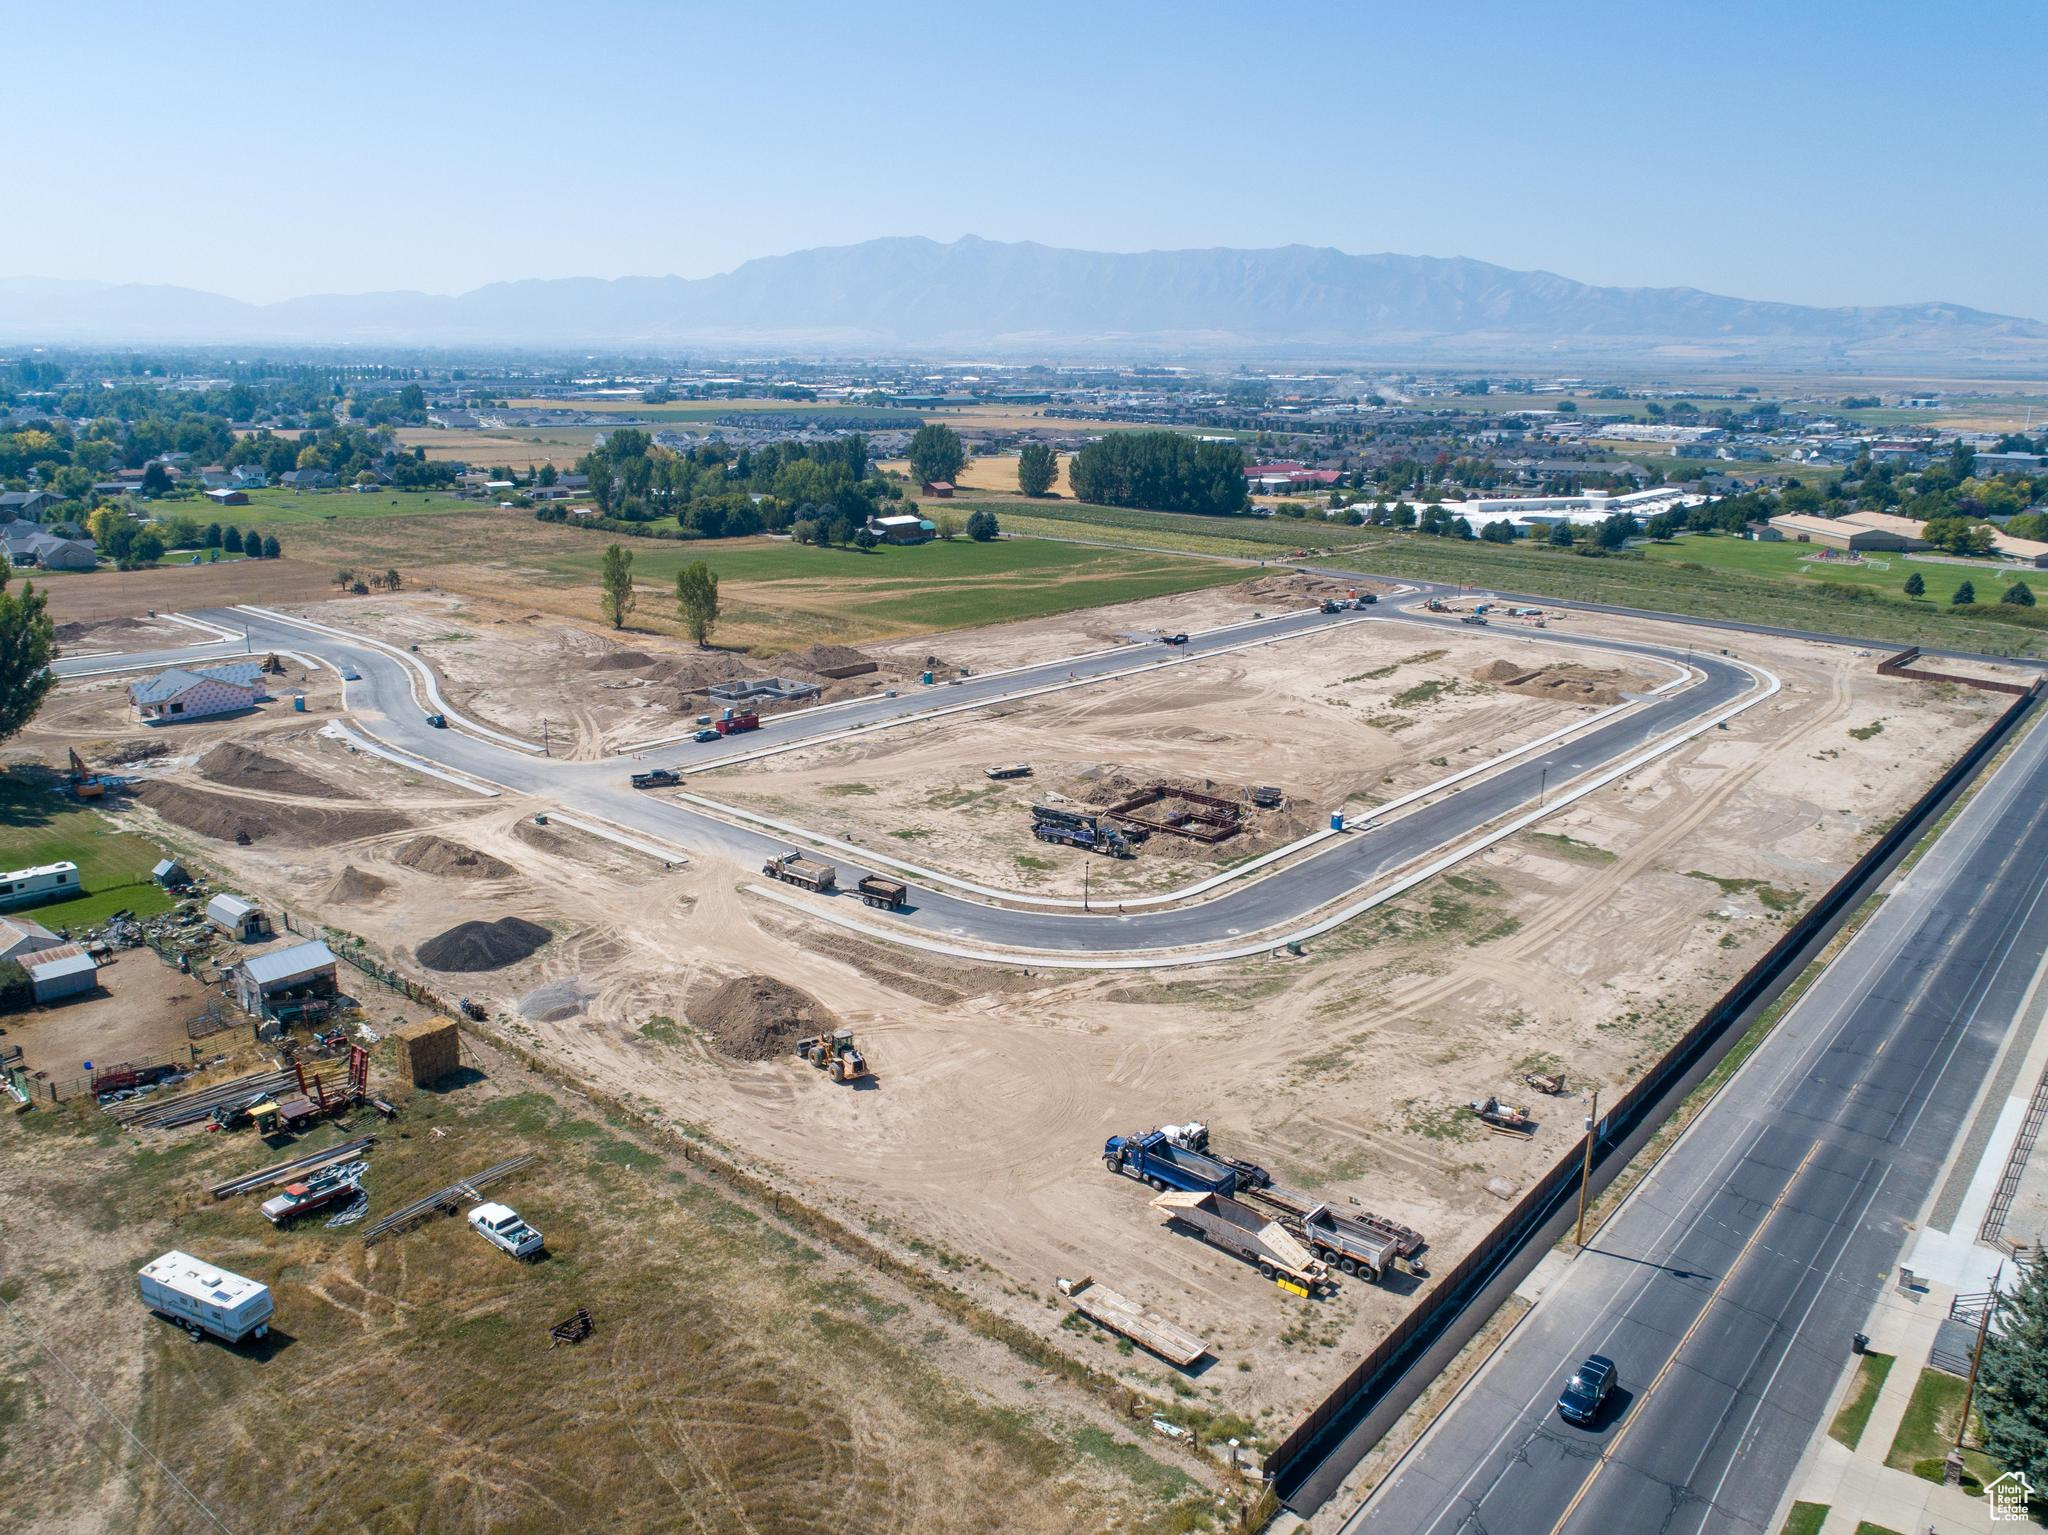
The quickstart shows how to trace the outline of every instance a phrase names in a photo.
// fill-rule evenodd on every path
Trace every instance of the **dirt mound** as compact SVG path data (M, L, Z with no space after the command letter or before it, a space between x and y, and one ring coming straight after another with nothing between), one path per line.
M1315 600L1348 594L1358 583L1302 574L1271 574L1239 585L1231 590L1241 600L1260 601L1275 604Z
M1471 673L1475 680L1492 683L1506 683L1529 674L1529 669L1504 659L1495 659Z
M508 917L489 922L474 920L461 923L421 943L414 952L421 964L437 971L463 973L497 970L528 958L552 939L549 929L517 917Z
M124 766L165 757L171 754L170 744L160 739L144 739L113 743L89 753L89 758L111 765Z
M328 846L361 838L387 835L404 829L411 823L398 813L367 810L348 811L259 805L226 795L194 790L168 780L145 784L137 793L142 802L166 820L205 837L241 844L254 843L281 832L301 846Z
M590 661L588 669L595 672L644 671L655 667L657 662L655 657L645 652L632 649L618 649L609 651Z
M798 1039L831 1031L839 1025L836 1016L810 995L766 976L750 975L729 980L687 1010L691 1021L706 1032L717 1049L736 1060L760 1061L791 1053Z
M813 675L823 679L863 674L878 669L874 659L853 646L818 643L776 658L774 663L776 671L782 675Z
M395 853L394 860L399 865L432 875L476 879L495 879L509 877L515 872L510 866L488 855L433 834L425 834L409 841Z
M362 904L370 902L390 888L388 881L364 871L351 864L346 866L342 872L328 887L325 898L338 904Z
M230 742L217 746L200 759L199 768L206 778L226 786L267 792L333 799L356 798L315 775L240 744Z
M704 694L713 684L762 674L765 668L759 663L750 664L744 657L720 652L682 657L662 664L658 674L660 681L677 688L680 701L678 707L688 707L694 695Z

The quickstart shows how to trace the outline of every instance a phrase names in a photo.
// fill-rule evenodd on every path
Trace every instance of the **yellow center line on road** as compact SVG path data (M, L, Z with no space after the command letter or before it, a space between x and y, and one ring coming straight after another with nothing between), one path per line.
M1724 1274L1655 1377L1636 1400L1628 1418L1617 1430L1613 1440L1593 1468L1549 1533L1559 1535L1611 1461L1618 1456L1622 1444L1683 1351L1762 1236L1774 1215L1786 1200L1803 1171L1820 1149L1818 1140L1810 1148Z

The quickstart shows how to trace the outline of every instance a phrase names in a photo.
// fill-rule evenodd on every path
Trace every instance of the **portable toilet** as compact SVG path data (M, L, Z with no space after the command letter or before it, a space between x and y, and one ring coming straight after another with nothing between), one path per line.
M934 672L929 669L921 673L920 680L922 684L927 686L934 685L935 678Z
M293 711L302 713L306 711L306 701L304 693L295 693L293 697Z
M1330 813L1330 830L1340 832L1345 829L1345 819L1344 812L1340 810Z

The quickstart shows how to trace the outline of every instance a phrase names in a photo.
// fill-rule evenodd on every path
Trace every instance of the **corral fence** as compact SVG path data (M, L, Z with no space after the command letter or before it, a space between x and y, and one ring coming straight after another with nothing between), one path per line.
M1944 682L2014 696L2026 695L2031 690L2028 685L1926 670L1913 666L1923 653L1919 647L1911 647L1881 661L1877 669L1881 675L1931 682Z
M1494 1277L1576 1193L1584 1150L1578 1145L1540 1177L1506 1215L1264 1460L1264 1471L1283 1501L1292 1504L1317 1469L1342 1442L1356 1434L1367 1445L1384 1435L1429 1382L1405 1378ZM1647 1120L1677 1106L1664 1101L1664 1092L1734 1032L1732 1026L1753 1016L1796 977L1808 948L1834 931L1947 801L2001 745L2041 697L2046 681L2027 686L1971 683L2021 694L1831 888L1611 1107L1596 1129L1595 1176L1620 1142ZM1306 1509L1321 1501L1318 1495L1300 1500Z
M155 1056L96 1065L91 1072L63 1078L28 1076L21 1080L32 1096L55 1104L78 1098L155 1082L166 1076L181 1074L191 1069L195 1055L189 1048L179 1054Z

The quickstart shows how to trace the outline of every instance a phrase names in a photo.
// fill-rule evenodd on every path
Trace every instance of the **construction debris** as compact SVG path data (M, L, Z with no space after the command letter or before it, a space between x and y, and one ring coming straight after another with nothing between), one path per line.
M297 1084L297 1073L292 1070L276 1070L239 1077L169 1099L135 1100L110 1106L106 1110L125 1127L165 1129L177 1128L210 1118L217 1108L285 1090Z
M335 1164L356 1161L376 1143L376 1137L368 1136L277 1165L215 1184L210 1189L211 1196L217 1200L256 1192L279 1183L293 1181Z
M550 1348L565 1344L573 1345L588 1337L594 1329L594 1322L586 1308L579 1307L571 1316L549 1328Z
M1471 1101L1468 1106L1472 1113L1492 1132L1521 1137L1533 1136L1537 1126L1535 1121L1518 1109L1502 1102L1496 1097L1490 1096L1485 1099Z

